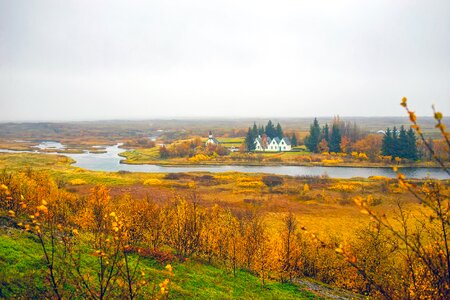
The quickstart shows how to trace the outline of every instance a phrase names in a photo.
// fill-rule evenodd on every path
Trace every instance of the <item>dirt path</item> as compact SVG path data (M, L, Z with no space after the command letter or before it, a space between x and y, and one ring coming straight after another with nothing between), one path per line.
M351 299L359 299L357 300L367 299L364 296L351 293L351 292L336 288L334 288L321 284L315 282L307 279L299 278L294 280L295 283L321 297L328 299L342 300Z

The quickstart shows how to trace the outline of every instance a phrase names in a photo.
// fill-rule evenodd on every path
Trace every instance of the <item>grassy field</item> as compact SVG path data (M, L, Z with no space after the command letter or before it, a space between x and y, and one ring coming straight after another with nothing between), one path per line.
M375 200L373 205L376 210L391 213L398 200L403 201L410 209L415 210L421 207L413 196L395 186L395 181L384 178L366 179L326 179L302 177L297 178L285 176L283 184L271 190L261 182L263 174L221 173L199 173L174 174L176 180L166 174L155 173L103 172L85 170L70 166L71 160L63 156L25 153L16 154L0 153L0 169L13 170L24 170L28 168L47 171L61 185L72 191L86 195L92 186L103 183L110 188L113 195L128 193L141 198L148 195L164 200L178 194L189 194L194 189L201 197L201 204L209 207L218 204L235 210L253 208L270 213L267 221L277 227L286 213L291 211L297 215L302 224L318 233L348 236L352 234L351 230L364 225L370 221L366 216L360 213L359 208L352 204L352 197L372 195ZM304 190L306 184L309 191Z
M244 298L251 299L260 298L263 294L265 299L319 299L312 293L304 290L297 286L270 281L265 286L261 285L259 278L247 272L238 271L235 277L229 272L205 263L191 260L182 263L171 261L175 273L171 279L172 283L169 288L170 292L170 298L185 299L231 299ZM40 298L49 287L45 284L47 270L43 260L40 245L32 235L13 229L0 229L0 298ZM148 283L146 287L149 292L153 290L154 286L163 281L167 276L164 266L152 259L143 259L140 264L141 270L145 272Z

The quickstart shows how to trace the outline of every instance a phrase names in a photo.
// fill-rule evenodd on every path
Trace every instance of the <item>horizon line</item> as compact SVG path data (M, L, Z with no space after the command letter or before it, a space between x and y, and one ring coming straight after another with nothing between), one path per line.
M112 122L127 121L131 122L146 121L193 121L197 120L202 121L222 121L245 120L253 119L256 120L285 120L308 119L318 118L318 119L339 117L343 119L346 118L403 118L408 119L408 116L393 115L391 116L369 116L357 115L353 116L331 115L323 115L321 116L310 116L288 117L240 117L218 116L207 117L201 116L180 116L137 118L127 118L83 119L70 119L66 120L50 119L32 119L28 120L24 119L0 121L0 124L16 123L61 123L94 122ZM418 115L417 118L429 118L433 119L433 116ZM450 118L450 116L444 116L444 120Z

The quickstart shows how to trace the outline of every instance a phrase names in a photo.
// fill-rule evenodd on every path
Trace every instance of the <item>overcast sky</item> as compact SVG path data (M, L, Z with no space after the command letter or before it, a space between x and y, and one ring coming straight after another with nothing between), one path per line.
M405 115L398 103L403 96L408 96L412 107L421 115L430 115L430 104L435 103L446 115L450 114L450 1L377 0L371 1L353 0L308 1L296 0L258 1L232 0L176 1L170 0L122 1L0 0L0 121L23 120L74 120L190 117L292 117L340 115L345 116L364 116Z

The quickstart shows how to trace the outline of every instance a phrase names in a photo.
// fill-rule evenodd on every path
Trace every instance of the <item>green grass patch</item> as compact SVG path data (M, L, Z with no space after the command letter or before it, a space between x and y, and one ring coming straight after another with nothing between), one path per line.
M244 142L245 138L243 137L231 137L227 138L217 138L220 143L235 143L242 144Z
M71 158L61 155L30 153L0 153L0 168L6 168L10 170L21 170L29 168L44 169L64 169L70 166L70 164L74 162Z
M232 273L215 267L210 265L205 265L194 261L190 261L183 264L175 265L175 276L176 286L175 293L181 293L177 296L199 299L312 299L317 298L314 294L300 289L298 286L271 281L268 282L263 286L259 278L245 271L237 271L235 278Z
M193 260L189 260L183 263L173 263L174 274L171 278L170 298L175 299L302 299L313 299L318 297L307 291L301 290L298 286L269 281L263 286L259 278L245 271L238 271L234 277L232 272ZM47 273L40 245L30 234L14 229L1 229L0 234L0 298L38 298L49 291L49 286L45 278ZM148 291L152 291L157 284L168 278L168 274L164 267L152 259L143 258L140 263L141 270L145 272L150 282L147 287ZM90 272L95 272L95 257L88 255L93 250L86 246L80 249L86 258L83 268ZM132 255L131 259L136 261L136 256Z
M8 299L15 298L33 298L37 299L41 295L47 290L47 286L45 282L46 267L42 258L41 253L40 245L27 234L14 230L1 231L0 238L0 298L4 298Z
M127 151L120 153L119 155L125 158L127 163L138 163L153 162L157 160L159 160L159 147L155 147L151 148L146 148Z

